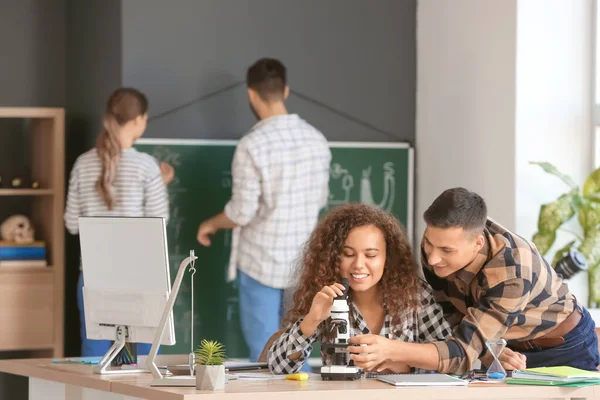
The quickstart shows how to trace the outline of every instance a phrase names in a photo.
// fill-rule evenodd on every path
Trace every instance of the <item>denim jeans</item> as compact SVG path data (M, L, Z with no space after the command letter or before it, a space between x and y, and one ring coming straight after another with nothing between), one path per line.
M259 356L270 337L281 328L281 322L285 311L284 302L285 291L282 289L278 289L263 285L238 269L239 300L240 310L240 320L243 335L250 352L250 362L256 362ZM301 370L305 371L309 371L309 365L307 361Z
M80 315L81 354L82 357L100 357L104 356L111 346L112 342L108 340L93 340L87 339L86 333L85 318L83 295L83 274L80 272L77 288L77 303ZM151 348L151 344L146 344L138 343L136 347L137 349L137 355L147 355Z
M600 363L600 358L598 348L598 339L595 330L595 324L591 316L587 310L582 307L582 317L577 326L564 336L565 342L553 348L521 352L527 357L526 364L527 368L557 366L569 366L585 370L595 371Z
M281 320L283 315L283 290L270 287L262 284L238 269L239 296L241 328L247 345L249 349L251 362L256 362L259 356L268 340L276 331L280 329Z

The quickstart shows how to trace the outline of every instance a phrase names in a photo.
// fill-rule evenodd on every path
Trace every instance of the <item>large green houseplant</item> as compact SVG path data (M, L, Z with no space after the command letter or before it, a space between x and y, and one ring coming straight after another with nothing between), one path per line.
M532 162L531 164L539 165L545 171L559 178L571 189L552 202L542 205L538 221L538 230L533 237L533 241L541 254L546 254L555 242L557 230L576 215L581 229L581 233L571 232L575 238L559 249L556 253L551 266L555 267L557 262L573 245L586 257L588 269L589 293L589 307L595 307L600 304L600 172L600 168L592 172L586 179L582 187L578 185L568 176L562 173L552 164L545 162Z

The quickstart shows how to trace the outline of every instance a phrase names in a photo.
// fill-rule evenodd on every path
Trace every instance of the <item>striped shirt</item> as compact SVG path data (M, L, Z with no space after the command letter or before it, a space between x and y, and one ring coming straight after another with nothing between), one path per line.
M319 131L295 114L287 114L268 118L259 122L238 142L232 163L232 196L224 211L228 218L239 226L233 231L229 273L229 279L233 279L237 268L264 285L274 288L286 288L292 286L291 277L292 264L317 223L320 210L327 204L329 192L328 185L331 154L326 138Z
M443 373L463 373L471 369L474 362L486 353L486 340L503 338L508 342L530 340L544 336L567 318L577 306L575 298L566 285L537 250L535 244L511 232L489 218L484 233L486 243L474 260L467 266L446 278L438 278L429 264L422 243L421 248L421 258L424 274L434 291L435 300L443 307L445 317L453 328L453 336L447 341L435 343L440 356L438 370Z
M450 327L443 317L442 309L434 300L430 286L425 282L421 280L419 296L419 306L412 310L405 310L396 324L392 324L392 315L386 314L382 328L379 335L388 339L408 342L425 343L443 340L450 336ZM301 319L289 327L271 346L268 352L267 360L270 370L276 374L286 374L298 372L312 351L312 347L315 342L332 341L324 335L324 323L318 327L314 334L309 337L304 336L300 329ZM370 334L371 332L357 306L349 300L350 306L350 321L351 327L350 332L351 336ZM333 356L326 353L322 347L321 351L322 365L326 366L331 365ZM287 357L298 352L302 352L301 357L296 360L292 360Z
M67 230L74 235L79 233L78 218L82 216L106 216L139 217L145 216L158 217L165 217L168 221L169 211L169 204L166 186L163 182L158 161L148 154L139 152L133 148L122 150L121 157L116 168L116 176L113 186L113 195L115 199L115 205L110 212L96 188L96 183L101 173L101 163L95 148L78 157L73 167L70 175L66 207L64 219Z

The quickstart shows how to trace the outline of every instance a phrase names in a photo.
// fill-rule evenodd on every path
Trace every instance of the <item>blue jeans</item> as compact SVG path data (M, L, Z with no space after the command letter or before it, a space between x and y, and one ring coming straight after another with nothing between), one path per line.
M526 363L527 368L557 366L569 366L585 370L595 371L600 363L600 358L598 348L598 339L595 330L595 324L588 311L582 307L582 312L583 316L577 326L564 336L565 342L553 348L544 349L522 352L527 358Z
M81 354L82 357L100 357L105 355L113 343L108 340L93 340L87 339L86 332L84 307L83 296L83 274L80 272L77 288L77 303L80 315ZM152 344L147 344L137 343L137 355L148 355Z
M268 340L276 331L280 329L284 310L283 297L284 299L284 290L270 287L262 284L249 276L238 269L239 298L241 327L245 340L250 352L250 362L256 362ZM301 370L308 371L310 367L307 361Z

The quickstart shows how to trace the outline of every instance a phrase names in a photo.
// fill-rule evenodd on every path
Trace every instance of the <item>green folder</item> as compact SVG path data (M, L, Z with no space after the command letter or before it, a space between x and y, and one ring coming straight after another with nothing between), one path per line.
M561 386L574 387L594 385L600 384L600 373L597 371L589 371L566 366L549 367L530 368L513 371L511 378L506 380L506 383L511 384L531 385L552 386Z
M551 386L572 387L580 387L594 385L600 385L600 379L596 380L589 380L578 382L564 382L548 380L530 379L521 379L510 378L506 379L506 384L525 385Z

